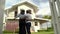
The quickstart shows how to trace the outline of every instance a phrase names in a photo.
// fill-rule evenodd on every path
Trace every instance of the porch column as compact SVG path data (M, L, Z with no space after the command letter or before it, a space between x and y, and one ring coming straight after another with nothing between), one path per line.
M3 18L4 10L5 4L5 0L0 0L0 34L3 34L2 30L3 28Z
M60 34L60 0L56 0L58 11L58 15L59 13L58 18L58 25L59 29L58 27L59 32L58 30L59 34Z
M60 18L60 0L56 0L58 10L59 14L58 12Z
M51 12L52 17L52 21L54 29L55 34L60 34L60 30L59 26L58 22L59 24L58 17L56 6L55 4L56 0L49 0Z

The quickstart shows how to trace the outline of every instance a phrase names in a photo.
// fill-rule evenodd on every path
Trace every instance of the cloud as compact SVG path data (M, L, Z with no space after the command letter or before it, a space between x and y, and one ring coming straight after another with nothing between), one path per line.
M37 12L37 16L38 14L43 15L51 15L50 7L46 7L42 9L41 9Z
M13 5L11 4L14 4L20 1L21 0L6 0L5 6L8 7Z
M39 0L39 1L44 3L50 1L48 0Z
M37 14L44 15L51 15L50 6L49 7L49 2L42 2L40 3L39 12L38 10Z
M50 7L49 6L49 2L44 2L46 3L41 2L40 4L40 8Z
M38 0L31 0L32 2L39 6L40 2L40 0L36 1Z

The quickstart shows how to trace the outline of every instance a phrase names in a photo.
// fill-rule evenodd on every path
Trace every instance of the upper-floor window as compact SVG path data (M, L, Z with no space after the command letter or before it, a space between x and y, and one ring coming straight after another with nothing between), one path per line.
M15 18L17 15L17 9L15 12Z
M20 14L25 14L25 10L21 9L20 12Z
M17 8L16 6L15 11L14 17L16 17L18 12L17 13Z
M31 10L28 10L25 12L31 14Z

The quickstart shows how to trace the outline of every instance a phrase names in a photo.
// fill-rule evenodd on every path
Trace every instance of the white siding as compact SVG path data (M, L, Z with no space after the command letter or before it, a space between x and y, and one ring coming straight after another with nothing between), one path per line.
M8 11L8 15L7 19L13 19L14 17L14 12L16 11L10 11L12 12Z

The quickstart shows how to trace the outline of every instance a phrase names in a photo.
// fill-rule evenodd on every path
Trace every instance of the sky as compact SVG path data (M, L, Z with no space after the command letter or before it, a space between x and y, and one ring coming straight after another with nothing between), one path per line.
M40 15L51 15L51 13L49 5L49 1L47 0L26 0L32 2L39 6L39 11L35 14ZM25 0L6 0L5 7L6 8L13 5L14 4Z

